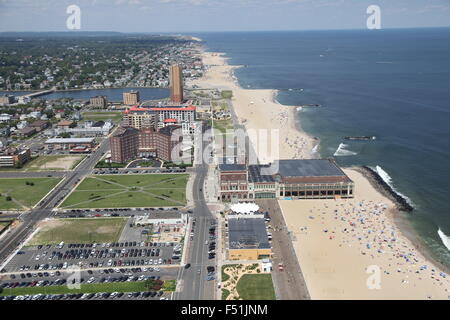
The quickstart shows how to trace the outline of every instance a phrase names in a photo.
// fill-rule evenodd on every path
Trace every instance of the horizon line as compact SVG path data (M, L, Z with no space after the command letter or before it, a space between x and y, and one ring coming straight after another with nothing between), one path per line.
M409 27L385 27L380 29L372 30L365 28L352 28L330 29L290 29L268 30L228 30L206 31L156 31L152 32L132 31L125 31L103 30L61 30L47 31L43 30L39 31L0 31L0 35L2 33L75 33L108 33L131 34L166 34L180 34L184 35L192 33L222 33L259 32L288 32L311 31L361 31L365 30L370 31L396 30L409 29L435 29L450 28L450 24L449 26L431 26Z

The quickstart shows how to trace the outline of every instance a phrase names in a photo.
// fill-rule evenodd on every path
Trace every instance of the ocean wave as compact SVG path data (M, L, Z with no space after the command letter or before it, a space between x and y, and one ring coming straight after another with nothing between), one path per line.
M350 156L357 155L357 153L346 149L344 149L348 147L348 145L347 144L341 143L338 147L334 154L334 156Z
M439 227L438 232L438 234L442 242L446 248L450 251L450 237L446 235L445 234Z
M377 165L375 168L375 170L381 178L396 194L405 199L408 204L412 206L413 206L413 203L410 198L401 193L395 188L393 184L393 180L389 174L379 166Z

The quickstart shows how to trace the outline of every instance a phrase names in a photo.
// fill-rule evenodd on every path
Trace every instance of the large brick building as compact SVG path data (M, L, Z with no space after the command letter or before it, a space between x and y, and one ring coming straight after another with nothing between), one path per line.
M124 163L135 159L139 156L150 157L156 157L165 161L171 161L176 160L173 156L173 152L178 144L182 141L181 127L173 125L174 126L168 126L157 130L151 127L145 127L139 130L132 128L121 128L119 132L110 138L111 154L111 160L114 162Z
M170 96L170 100L175 103L181 103L183 100L183 79L182 70L181 66L177 64L174 64L169 67L169 78Z
M138 153L139 137L139 130L132 128L121 128L110 138L111 158L112 162L120 163L124 163L133 160L137 157Z

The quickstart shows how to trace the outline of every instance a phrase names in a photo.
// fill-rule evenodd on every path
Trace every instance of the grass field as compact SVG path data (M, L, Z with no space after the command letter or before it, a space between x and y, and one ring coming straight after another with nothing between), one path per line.
M1 221L0 222L0 234L1 232L1 231L7 227L8 227L8 225L12 222L8 220L3 220Z
M105 283L85 284L81 284L80 289L69 289L66 285L42 287L30 287L22 288L4 289L0 295L4 296L17 295L51 294L69 294L86 293L109 292L109 293L116 292L143 292L148 291L145 285L145 281L139 281L137 282L123 282ZM169 289L175 288L175 280L165 280L163 286L162 291L174 291Z
M15 209L21 210L27 208L33 207L37 203L62 179L58 178L50 178L0 178L0 209L6 210Z
M111 119L113 122L117 122L121 121L122 117L122 113L120 112L116 112L112 111L110 112L86 112L82 113L82 116L84 120L89 120L98 121L103 120L103 121Z
M245 300L276 300L271 274L244 274L239 280L237 284L237 290L239 297Z
M84 218L82 219L55 219L44 222L41 229L30 241L27 245L36 245L55 244L63 241L66 243L92 243L117 242L128 218Z
M229 295L230 295L230 291L227 289L223 289L221 290L222 294L222 300L226 300Z
M186 186L188 178L188 174L153 174L149 175L112 175L92 176L85 179L79 185L61 205L62 208L112 208L145 207L184 206L186 202Z
M213 128L221 132L222 133L226 133L228 129L229 130L233 130L234 128L232 119L227 119L223 120L214 120L213 123Z

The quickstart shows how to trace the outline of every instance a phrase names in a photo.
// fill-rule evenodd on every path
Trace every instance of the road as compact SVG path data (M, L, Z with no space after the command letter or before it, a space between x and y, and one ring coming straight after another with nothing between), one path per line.
M21 216L22 223L5 236L2 241L0 251L0 261L4 261L33 231L34 226L40 221L53 215L55 213L52 211L63 198L71 191L73 187L84 175L89 174L101 157L108 149L108 139L104 139L96 151L86 157L74 171L65 172L63 176L64 180L56 187L31 211Z
M212 266L216 267L216 259L208 259L208 246L204 243L209 240L209 226L217 221L213 216L207 205L204 194L204 183L208 170L208 165L203 161L195 166L195 179L193 185L193 199L195 206L193 210L193 216L196 220L193 240L189 244L186 263L190 263L191 267L188 269L181 268L178 277L181 281L180 282L181 291L174 294L174 300L211 300L215 299L215 291L216 281L206 281L207 273L206 266ZM194 148L200 157L202 157L202 152L208 146L209 142L202 140L202 148ZM203 129L208 130L205 126Z

